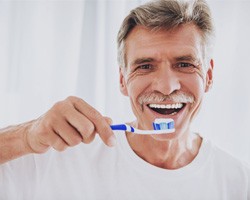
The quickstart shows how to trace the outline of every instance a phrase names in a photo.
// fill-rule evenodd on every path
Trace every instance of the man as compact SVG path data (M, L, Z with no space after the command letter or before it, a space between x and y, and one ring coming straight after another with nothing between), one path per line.
M128 132L118 131L114 134L110 128L111 118L102 116L99 112L82 100L76 97L70 97L56 104L46 113L38 119L16 126L1 130L0 141L1 156L0 179L1 199L138 199L168 199L179 200L183 199L232 200L250 200L250 172L249 168L213 145L208 141L190 130L190 125L199 110L205 93L209 91L212 84L214 64L211 55L211 50L213 34L213 26L209 9L205 1L201 0L193 1L175 1L159 0L141 6L135 9L125 18L118 35L118 57L120 68L120 90L125 96L129 96L136 120L128 124L141 129L152 129L151 125L155 118L172 118L175 122L175 132L170 134L138 135ZM58 152L77 145L62 152ZM88 144L84 146L81 142ZM98 133L99 137L94 137Z

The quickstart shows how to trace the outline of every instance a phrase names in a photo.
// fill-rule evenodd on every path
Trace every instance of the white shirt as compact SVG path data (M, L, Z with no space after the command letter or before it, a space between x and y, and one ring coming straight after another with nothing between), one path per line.
M250 169L239 161L213 145L204 138L199 152L195 159L188 165L182 168L175 170L168 170L156 167L148 163L136 155L130 147L123 131L118 131L116 135L118 140L116 146L111 148L106 146L98 137L92 144L81 144L76 147L68 149L64 152L57 152L52 149L46 153L41 155L29 155L9 162L0 166L0 199L5 200L92 200L201 200L250 200Z

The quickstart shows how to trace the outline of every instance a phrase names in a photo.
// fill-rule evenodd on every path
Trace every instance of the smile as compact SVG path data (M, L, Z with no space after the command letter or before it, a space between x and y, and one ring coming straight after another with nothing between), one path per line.
M160 114L167 115L174 115L178 113L182 108L183 110L183 106L184 108L186 104L182 103L175 103L171 104L148 104L147 106L152 110Z

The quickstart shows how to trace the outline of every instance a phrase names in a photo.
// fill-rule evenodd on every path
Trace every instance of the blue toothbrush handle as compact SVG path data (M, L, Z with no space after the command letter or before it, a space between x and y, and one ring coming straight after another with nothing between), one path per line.
M115 125L112 125L110 126L112 130L121 130L125 131L134 132L135 130L133 127L125 124L119 124Z
M118 124L116 125L112 125L110 126L112 130L122 130L126 131L127 129L126 125L122 124Z
M129 125L125 124L118 124L110 125L111 129L114 130L121 131L125 131L140 134L158 134L167 133L171 133L175 131L174 126L174 122L173 124L172 121L167 123L163 122L155 123L154 126L155 130L142 130L136 129L133 127Z

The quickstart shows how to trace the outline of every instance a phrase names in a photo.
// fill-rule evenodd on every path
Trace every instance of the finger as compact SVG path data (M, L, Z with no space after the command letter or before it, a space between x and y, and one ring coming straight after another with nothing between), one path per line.
M67 120L72 126L76 128L79 134L81 134L82 138L82 142L86 144L87 144L91 143L94 139L96 134L94 124L87 118L82 114L79 112L75 110L76 111L73 111L69 114L67 116ZM109 120L108 120L109 122L111 121Z
M58 137L57 139L52 145L53 148L58 151L63 151L68 147L70 147L68 145L62 138Z
M81 136L76 129L69 124L64 118L61 122L62 123L58 123L54 128L55 131L66 143L67 144L72 147L73 146L77 145L82 142L82 138Z
M105 116L106 117L104 117L106 121L110 126L113 122L112 119L108 117Z
M96 134L94 133L85 138L83 138L82 142L86 144L87 144L91 143L94 139Z
M88 144L92 142L94 140L95 136L95 128L93 123L81 113L78 111L74 109L71 109L70 112L66 113L66 119L71 126L74 127L75 131L76 129L79 135L80 134L82 138L82 142Z
M109 146L114 146L116 142L116 139L113 132L110 127L110 126L102 115L95 109L81 99L78 99L78 100L74 102L74 106L78 111L84 115L92 122L93 122L96 132L98 133L105 144Z
M91 135L95 133L95 128L93 123L86 117L82 114L76 110L71 110L70 113L67 113L66 118L66 119L70 125L72 125L78 132L82 137L83 140L85 140L91 136Z
M56 150L61 151L65 150L68 146L66 142L53 130L49 130L51 131L47 131L43 133L43 134L39 136L40 143L45 144L46 144L52 147Z

